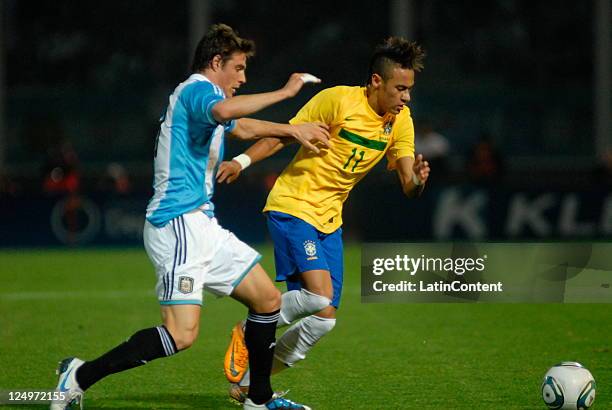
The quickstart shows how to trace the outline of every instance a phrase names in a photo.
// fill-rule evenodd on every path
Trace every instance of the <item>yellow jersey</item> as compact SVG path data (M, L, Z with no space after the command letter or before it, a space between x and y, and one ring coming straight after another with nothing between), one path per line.
M342 225L342 206L352 188L386 155L389 162L389 169L395 169L395 160L407 156L414 157L414 129L409 108L405 107L395 116L388 114L382 117L373 110L367 100L365 87L338 86L323 90L316 95L290 120L291 124L320 121L330 126L330 148L321 150L319 154L313 153L302 147L276 181L267 199L264 211L277 211L289 214L305 221L324 233L332 233Z

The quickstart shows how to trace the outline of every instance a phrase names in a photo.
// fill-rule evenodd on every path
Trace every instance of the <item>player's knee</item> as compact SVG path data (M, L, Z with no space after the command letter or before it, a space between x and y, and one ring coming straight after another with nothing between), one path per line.
M273 288L275 289L271 292L266 301L265 312L273 312L278 311L281 307L282 296L280 291L276 288Z
M333 288L321 287L310 287L306 290L307 289L301 289L304 291L308 292L321 298L325 298L328 300L327 304L328 306L329 302L333 299ZM321 309L325 307L324 305Z
M306 313L310 313L309 314L318 312L330 306L331 301L333 297L333 291L320 293L310 291L306 289L302 289L301 292L302 299L305 307Z
M335 319L336 315L336 309L333 305L329 305L324 308L317 312L316 311L316 316L320 318L333 319Z
M280 309L281 305L281 293L277 288L272 286L272 287L259 297L257 301L251 307L251 309L258 313L267 313L274 312Z
M178 350L183 350L188 348L192 346L196 340L197 338L197 331L184 331L179 333L178 341L176 338L175 341Z
M196 340L198 336L198 326L188 326L190 327L176 328L170 328L168 329L174 340L177 350L184 350L192 346Z
M304 289L285 292L282 296L281 314L279 320L279 326L284 326L290 324L296 319L316 313L329 306L331 301L328 297Z

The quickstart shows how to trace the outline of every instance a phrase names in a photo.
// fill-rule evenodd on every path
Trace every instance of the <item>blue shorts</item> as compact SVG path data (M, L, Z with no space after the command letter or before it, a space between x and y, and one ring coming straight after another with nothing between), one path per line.
M313 226L299 218L283 213L271 210L267 215L268 228L274 243L274 251L276 271L276 281L286 281L288 290L298 290L302 287L298 273L314 270L326 270L330 272L333 288L333 298L331 304L338 309L343 285L343 254L342 229L340 228L330 234L326 234L319 231Z

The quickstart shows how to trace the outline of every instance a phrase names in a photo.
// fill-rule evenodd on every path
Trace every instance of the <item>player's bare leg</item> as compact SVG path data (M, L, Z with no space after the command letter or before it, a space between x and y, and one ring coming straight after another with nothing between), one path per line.
M200 319L201 306L197 305L167 305L161 307L161 313L164 326L172 336L178 351L186 349L192 346L198 336Z
M260 264L256 264L235 289L230 296L244 304L246 306L256 311L273 311L279 309L281 303L280 296L280 292L275 286L265 271Z
M312 271L307 271L300 274L300 279L302 283L303 287L312 292L319 295L324 296L331 300L333 296L333 288L331 279L330 272L326 270L310 270Z

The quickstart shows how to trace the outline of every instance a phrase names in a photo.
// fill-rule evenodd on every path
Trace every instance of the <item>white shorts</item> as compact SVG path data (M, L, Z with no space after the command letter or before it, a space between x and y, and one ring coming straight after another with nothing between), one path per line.
M219 296L231 295L233 290L260 259L261 255L230 232L220 226L215 218L210 218L200 211L177 216L163 227L159 228L146 221L144 228L144 243L146 251L155 268L157 279L156 291L161 305L186 304L202 304L204 289Z

